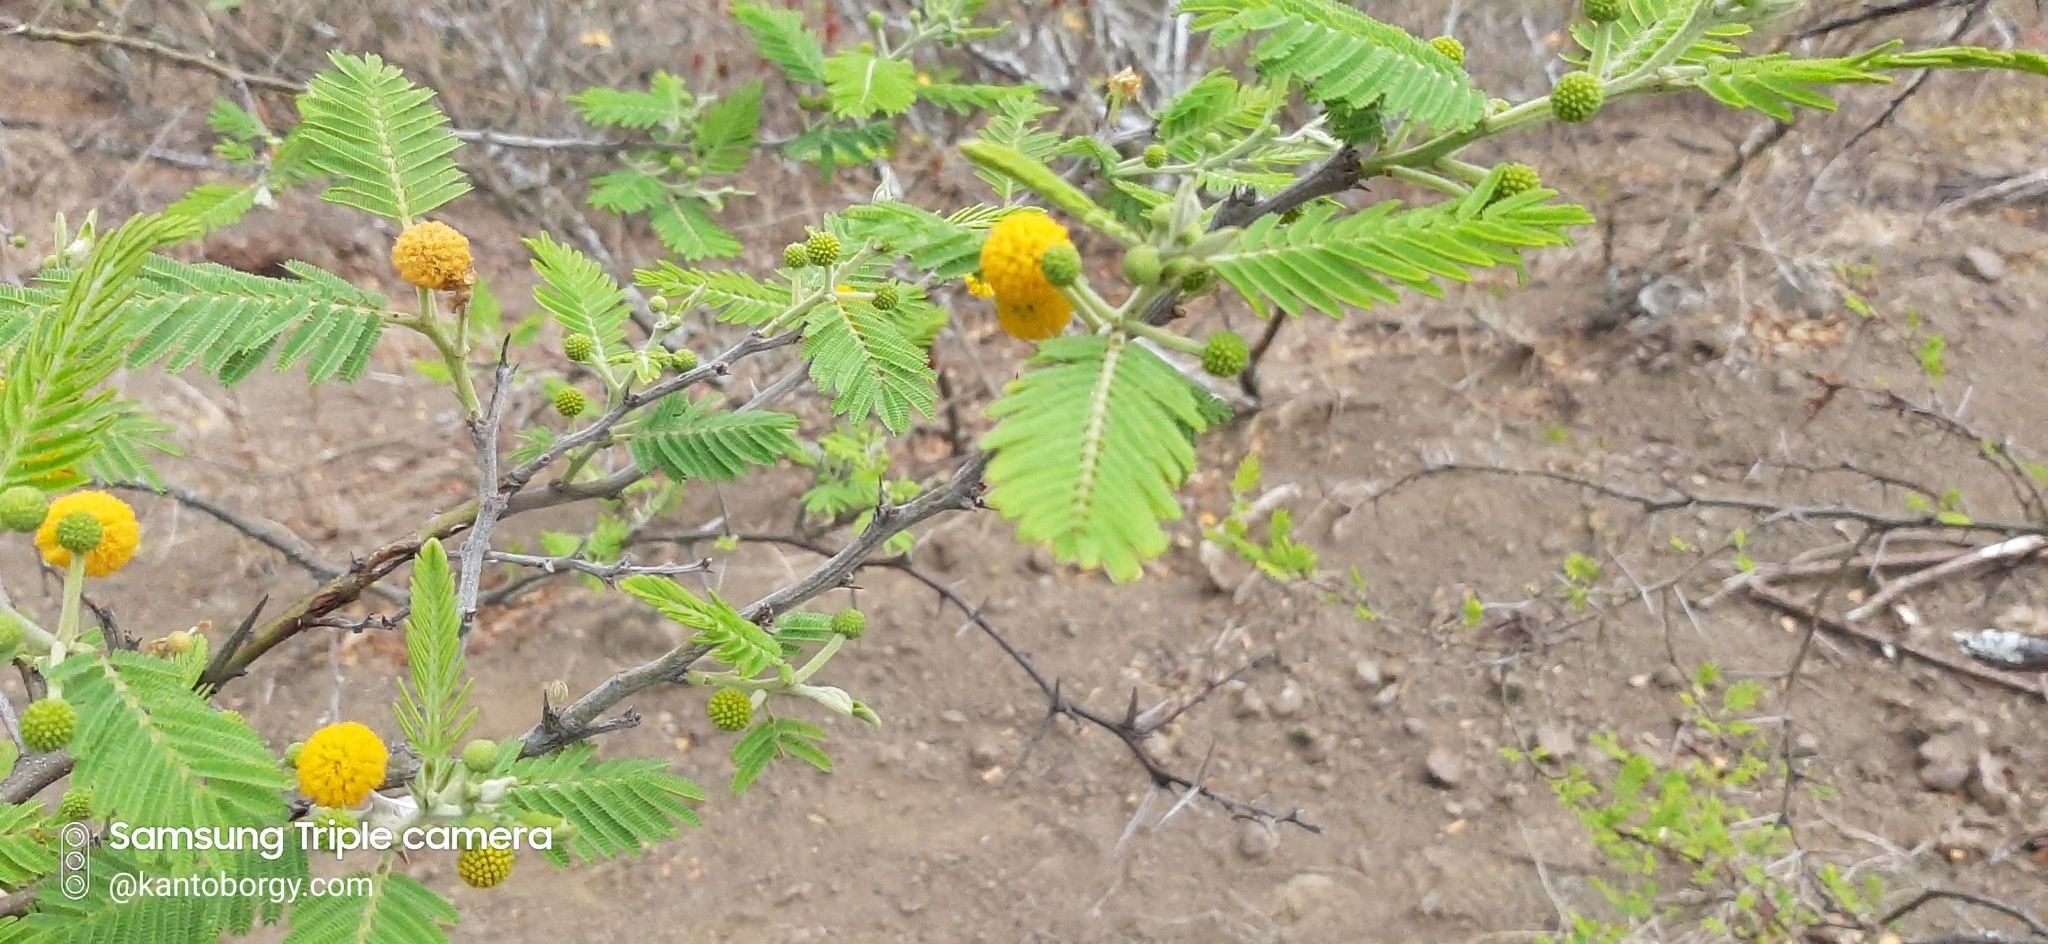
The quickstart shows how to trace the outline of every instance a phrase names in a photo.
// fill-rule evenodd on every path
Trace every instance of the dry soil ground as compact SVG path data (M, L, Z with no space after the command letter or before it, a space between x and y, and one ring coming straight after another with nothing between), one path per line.
M1178 769L1205 767L1216 789L1301 815L1321 833L1236 822L1206 802L1122 839L1147 786L1120 744L1060 723L1034 748L1046 706L998 649L904 578L872 572L861 581L874 630L833 665L833 679L873 704L888 726L831 725L836 774L780 765L743 799L724 796L728 740L703 721L699 691L653 691L632 700L648 723L605 740L607 752L659 756L712 790L703 827L640 858L561 873L531 862L495 893L462 888L448 862L422 858L411 869L463 908L463 941L1444 941L1554 928L1561 906L1597 909L1601 860L1534 773L1502 762L1498 747L1541 743L1600 766L1586 736L1604 730L1653 753L1672 750L1678 671L1712 660L1733 675L1779 683L1803 637L1796 624L1736 597L1709 610L1697 605L1732 568L1672 545L1715 548L1744 527L1755 559L1776 562L1844 539L1833 525L1710 509L1656 515L1558 482L1447 474L1369 499L1431 460L1549 469L1653 493L1667 488L1905 513L1906 492L1837 468L1843 463L1960 491L1970 515L2014 519L2021 511L1968 444L1845 394L1816 414L1809 372L1901 390L2039 457L2048 445L2039 392L2048 388L2048 240L2041 203L1933 211L1976 183L2042 165L2048 106L2038 79L1943 76L1847 156L1839 142L1879 114L1888 93L1854 94L1842 115L1811 118L1761 158L1675 242L1686 256L1649 318L1588 332L1606 303L1607 265L1633 272L1757 127L1700 101L1623 104L1588 129L1542 132L1508 150L1614 225L1531 261L1525 286L1503 276L1373 316L1289 326L1265 372L1265 408L1208 440L1177 549L1126 587L1051 565L990 513L944 519L921 535L916 560L978 602L1042 666L1104 710L1188 691L1216 668L1274 652L1281 662L1192 714L1156 747ZM1775 690L1763 710L1796 718L1802 769L1833 798L1799 798L1794 815L1812 853L1913 885L1977 889L2041 909L2047 870L2022 844L2048 830L2048 718L2040 701L1823 633L1790 696ZM327 561L362 552L467 495L471 465L451 398L409 368L422 351L389 342L362 383L307 391L299 378L262 376L229 391L198 377L130 376L129 389L181 429L169 479L291 531ZM0 101L0 225L43 239L51 212L99 206L107 218L161 204L209 174L134 156L149 147L203 152L197 117L142 104L78 50L0 39L8 92ZM635 605L561 581L488 614L472 659L485 733L524 730L552 679L579 691L677 641ZM216 635L264 596L286 601L312 584L278 555L171 501L143 497L147 550L99 592L127 627L151 636L211 619ZM298 639L224 696L279 746L336 714L386 730L399 649L388 635ZM1214 578L1197 553L1195 516L1226 510L1229 469L1255 451L1332 575L1358 568L1376 622L1307 589ZM299 195L208 245L212 257L256 268L298 257L376 281L389 233ZM1914 596L1924 641L2048 608L2038 569L2027 566ZM672 519L684 529L724 513L740 530L781 528L805 477L785 468L738 488L696 490ZM968 397L1003 383L1022 351L965 298L939 355ZM521 222L483 194L453 208L514 316L523 314ZM1506 15L1465 39L1497 88L1537 87L1546 19L1528 36ZM873 185L857 174L820 188L795 169L760 172L777 196L748 235L778 246L812 206ZM1920 742L1955 731L1987 754L1997 789L1929 789ZM709 579L727 595L748 600L809 566L803 555L745 545ZM1558 568L1574 550L1601 560L1605 573L1589 612L1562 603ZM2044 22L2030 4L2006 3L1974 39L2042 44ZM938 476L948 465L937 425L903 444L905 469ZM1682 575L1692 612L1627 599L1624 590ZM1934 334L1946 339L1947 378L1931 390L1914 353ZM946 203L972 185L944 166L922 195ZM47 246L0 256L0 277L22 278ZM558 513L507 527L510 538L581 521ZM1457 616L1467 590L1492 605L1476 627ZM1246 311L1201 309L1195 317L1246 322ZM1956 911L1938 910L1929 926L1961 927ZM26 573L27 555L7 549L9 574ZM1905 21L1934 37L1944 22Z

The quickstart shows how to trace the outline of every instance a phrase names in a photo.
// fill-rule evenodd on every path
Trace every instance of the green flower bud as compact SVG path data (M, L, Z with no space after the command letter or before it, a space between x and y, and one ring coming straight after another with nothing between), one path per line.
M1604 90L1598 77L1586 72L1572 72L1560 78L1551 95L1551 108L1554 117L1561 122L1574 123L1586 121L1598 113L1604 101Z
M19 485L0 493L0 528L17 532L31 532L39 528L47 514L48 502L43 493L32 486Z
M783 261L784 267L791 269L801 269L809 266L809 256L803 243L792 243L785 247Z
M577 363L588 363L593 359L596 353L596 342L591 336L580 334L570 334L565 337L563 343L563 350L568 359Z
M1582 11L1587 18L1597 24L1605 24L1618 20L1623 12L1623 0L1583 0Z
M1492 198L1494 202L1518 195L1542 187L1539 172L1529 164L1511 163L1504 166Z
M17 614L10 612L0 612L0 662L12 659L19 649L24 637L24 624Z
M1072 286L1081 276L1082 261L1076 248L1071 243L1061 242L1048 247L1040 258L1040 269L1049 283L1056 287Z
M69 744L76 730L77 714L73 706L60 698L44 698L29 705L20 716L20 728L23 742L31 752L44 753L58 750Z
M1431 47L1454 62L1462 66L1465 61L1465 50L1461 42L1454 37L1446 35L1435 37L1428 42Z
M707 703L707 714L716 727L723 731L734 732L745 729L750 724L753 710L751 698L745 692L727 688L714 693Z
M553 396L553 405L559 414L569 419L582 415L588 408L588 399L580 389L573 387L563 387Z
M496 768L500 757L499 745L487 739L475 739L465 746L461 754L461 760L470 771L480 774L488 773Z
M864 634L867 628L867 620L863 612L855 608L847 608L841 610L834 615L831 622L831 631L850 640L856 640Z
M879 311L890 311L895 309L901 301L901 294L894 284L885 284L875 288L871 305Z
M1234 332L1224 331L1211 335L1205 342L1201 358L1204 371L1216 377L1233 377L1243 372L1249 364L1249 348L1243 337Z
M820 267L832 265L841 259L842 246L838 238L828 231L812 230L804 244L805 254L811 265Z
M58 545L75 555L87 554L99 548L103 538L103 525L97 516L85 511L75 511L66 515L59 521L56 533Z
M1163 145L1155 144L1146 147L1143 152L1142 160L1146 167L1156 169L1164 166L1169 156Z
M686 373L697 368L700 362L697 353L690 349L684 348L669 353L667 357L667 368L674 373Z
M1158 282L1161 276L1161 262L1158 250L1148 245L1140 245L1127 250L1123 260L1124 279L1133 285L1140 286L1152 285Z
M82 822L90 819L90 808L93 792L90 788L74 787L64 794L60 803L57 814L60 821L65 823Z

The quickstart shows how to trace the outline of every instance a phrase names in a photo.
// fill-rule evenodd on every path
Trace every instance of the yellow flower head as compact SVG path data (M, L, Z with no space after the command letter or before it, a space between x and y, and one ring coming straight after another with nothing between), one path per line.
M1072 245L1067 229L1040 211L1030 210L1009 214L991 228L980 255L981 277L993 289L1000 323L1007 333L1022 340L1039 340L1057 335L1072 318L1071 303L1045 278L1040 262L1046 250L1054 245Z
M994 290L976 274L970 273L964 277L964 283L967 290L971 295L980 298L993 298Z
M35 541L45 560L55 568L68 568L74 555L59 542L59 523L68 515L84 511L100 521L102 537L97 547L85 555L85 574L92 577L102 577L118 572L132 559L140 544L139 522L130 506L105 491L79 491L51 501L43 522L36 532Z
M360 723L348 722L326 726L307 740L297 758L297 773L300 790L317 805L332 808L348 808L360 805L385 778L388 756L387 748L373 731Z
M472 257L469 242L462 234L447 224L435 220L407 227L395 242L392 251L392 263L403 279L412 285L431 290L444 290L456 288L471 278Z

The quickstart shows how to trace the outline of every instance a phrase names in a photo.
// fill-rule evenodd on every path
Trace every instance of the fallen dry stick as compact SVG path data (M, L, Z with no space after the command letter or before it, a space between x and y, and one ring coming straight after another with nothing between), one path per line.
M1851 622L1816 612L1809 606L1796 600L1780 588L1758 581L1747 586L1747 593L1758 602L1807 620L1832 633L1849 636L1877 646L1881 652L1896 651L1967 676L2032 695L2048 697L2048 675L2036 678L1984 666L1962 655L1922 647L1877 627L1861 622Z
M1848 622L1857 623L1867 620L1906 592L1944 578L1962 573L1980 564L2024 558L2048 545L2048 539L2040 535L2023 535L1980 548L1957 556L1949 561L1905 576L1883 588L1862 605L1844 615Z

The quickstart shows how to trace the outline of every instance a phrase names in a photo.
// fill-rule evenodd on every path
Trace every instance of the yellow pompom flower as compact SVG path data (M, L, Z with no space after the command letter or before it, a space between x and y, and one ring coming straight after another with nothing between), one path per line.
M385 778L388 756L387 748L373 731L360 723L346 722L324 727L306 741L297 758L297 773L300 790L317 805L332 808L350 808L361 804Z
M391 256L394 267L405 281L418 287L433 290L455 289L471 278L472 257L469 242L462 234L447 224L435 220L409 226L394 243Z
M130 561L140 547L140 527L132 508L119 499L103 491L80 491L57 499L50 504L42 525L36 530L35 541L44 559L52 566L61 569L68 568L73 558L72 552L64 548L59 538L59 526L66 516L80 512L88 513L101 524L101 539L96 547L85 555L85 572L88 577L103 577L118 572Z
M1072 246L1067 229L1041 211L1023 211L1006 216L991 229L980 253L981 277L994 291L998 317L1003 329L1015 338L1034 341L1052 337L1065 328L1072 316L1071 303L1045 278L1040 261L1048 248L1058 245Z

